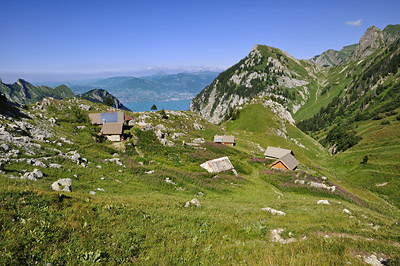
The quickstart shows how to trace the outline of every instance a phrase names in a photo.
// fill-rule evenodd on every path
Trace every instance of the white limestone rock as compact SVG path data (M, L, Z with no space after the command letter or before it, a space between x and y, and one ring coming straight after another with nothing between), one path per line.
M319 200L317 203L317 204L321 204L330 205L330 204L328 200Z
M58 191L67 192L71 192L71 190L72 180L70 178L66 178L64 179L60 179L52 184L51 187L53 190Z
M275 209L268 207L264 207L266 208L262 208L262 211L265 211L271 214L281 216L286 216L286 213Z
M190 201L186 202L185 206L186 208L192 205L196 207L200 207L201 206L200 203L197 198L195 198Z

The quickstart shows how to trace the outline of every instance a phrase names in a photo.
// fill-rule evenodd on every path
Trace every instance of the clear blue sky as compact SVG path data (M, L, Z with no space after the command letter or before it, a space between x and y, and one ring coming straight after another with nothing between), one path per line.
M247 55L255 44L263 44L279 48L300 59L307 59L328 49L339 49L343 46L356 43L369 26L374 25L382 30L387 24L400 24L400 1L251 1L219 1L195 0L173 1L125 1L121 0L93 1L54 0L50 1L32 0L0 0L0 77L6 82L14 82L17 77L25 78L29 81L50 81L121 75L146 75L158 70L177 71L204 69L224 69L234 64Z

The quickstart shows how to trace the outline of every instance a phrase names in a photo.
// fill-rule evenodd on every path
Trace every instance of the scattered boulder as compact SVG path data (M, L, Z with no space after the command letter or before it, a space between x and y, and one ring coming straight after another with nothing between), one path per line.
M151 171L146 171L143 173L147 174L151 174L154 173L154 170L149 170Z
M72 180L70 178L66 178L64 179L60 179L52 184L51 187L52 189L56 191L71 192L71 190Z
M205 128L203 126L197 123L194 123L193 126L194 129L197 130L202 130Z
M37 160L32 164L35 166L42 167L43 168L47 168L47 166L42 162L38 160Z
M90 196L91 195L95 195L97 193L94 191L89 191Z
M331 204L327 201L329 200L320 200L316 203L319 204L323 204L328 205Z
M97 188L98 191L100 191L104 192L105 190L102 188Z
M186 208L190 206L191 205L195 205L193 206L199 207L201 206L200 203L197 198L195 198L190 201L186 202L185 206Z
M261 209L263 210L261 211L265 211L270 213L274 215L285 216L286 216L286 213L281 211L277 210L274 209L269 207L266 207Z
M167 177L165 180L165 182L171 184L176 185L176 183L171 180L171 179Z
M51 168L60 168L63 167L59 164L54 163L50 163L49 166Z
M270 232L270 237L271 241L276 242L283 244L292 243L290 242L295 242L296 240L295 238L283 239L280 234L285 230L281 228L277 228L279 229L272 229Z
M326 189L331 191L332 192L333 192L337 189L335 188L337 187L333 186L330 187L322 183L314 182L310 181L312 182L308 182L308 185L312 187Z
M343 209L343 212L347 214L351 215L351 212L347 209Z
M56 119L53 117L52 116L49 120L49 121L51 124L55 124L56 123Z
M0 149L5 152L7 152L11 150L11 146L5 143L4 143L0 145Z
M34 181L38 181L36 180L39 179L43 177L43 173L38 169L35 168L33 172L27 172L20 178L22 179L26 179Z
M0 162L0 170L3 170L4 168L4 163Z
M79 108L86 111L90 111L91 107L88 105L83 104L79 104Z
M172 139L175 140L177 140L180 136L184 136L186 134L182 133L175 133L172 135Z
M380 260L374 255L371 255L367 257L365 255L364 258L364 262L370 265L375 266L383 266L386 264L382 264Z

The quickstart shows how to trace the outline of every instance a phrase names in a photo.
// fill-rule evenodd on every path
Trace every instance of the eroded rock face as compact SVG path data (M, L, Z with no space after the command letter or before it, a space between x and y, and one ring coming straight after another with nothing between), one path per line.
M256 45L251 51L247 57L221 75L216 79L191 101L190 110L198 113L203 117L212 123L219 123L225 119L230 110L234 109L248 102L252 99L258 96L268 96L278 98L287 104L290 100L284 97L281 92L282 88L294 88L298 91L301 91L303 100L308 97L306 86L309 82L300 74L288 67L288 62L296 63L300 65L298 61L289 55L281 51L265 46ZM293 103L301 106L303 101L293 99Z
M51 187L52 189L56 191L71 192L72 190L71 191L72 180L69 178L65 178L67 179L60 179L52 184Z
M383 44L384 37L382 31L374 26L370 26L361 38L357 49L355 52L355 56L360 59L364 59L370 55L378 48Z

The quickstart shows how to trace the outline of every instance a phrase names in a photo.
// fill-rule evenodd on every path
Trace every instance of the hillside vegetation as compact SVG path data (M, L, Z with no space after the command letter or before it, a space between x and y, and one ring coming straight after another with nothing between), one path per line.
M90 112L104 110L109 107L79 99L63 100L45 100L22 111L27 117L3 115L0 121L2 142L11 146L2 158L0 201L0 235L1 263L9 265L44 264L81 265L104 264L118 265L201 264L320 265L344 264L361 265L374 254L391 265L399 264L400 244L399 209L377 196L366 187L354 187L350 179L338 180L341 172L330 172L335 167L323 163L329 156L326 150L317 142L277 115L260 100L243 106L235 120L228 120L219 127L190 112L155 112L135 113L127 112L138 122L129 129L133 137L128 142L113 144L98 137L99 128L89 125L85 106L90 106ZM269 170L267 166L270 162L262 157L263 151L269 144L291 149L300 162L299 171L293 173ZM198 166L201 162L228 155L239 175L231 173L210 174ZM211 143L214 134L234 134L237 142L236 148ZM72 178L72 192L52 192L50 185L60 178ZM340 185L341 189L334 192L297 183L295 179ZM35 181L19 178L36 168L45 175ZM266 206L285 212L286 216L273 215L263 210ZM201 206L184 207L192 198L197 198ZM167 145L163 146L158 138L161 131L166 137ZM321 199L329 200L330 205L316 204ZM52 168L50 164L59 164L61 168ZM329 179L325 182L322 178L322 173ZM5 140L11 134L12 142ZM331 164L341 164L339 159ZM40 132L43 138L36 137Z

